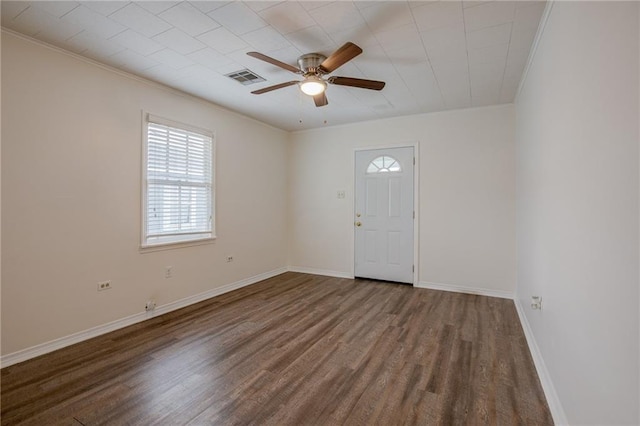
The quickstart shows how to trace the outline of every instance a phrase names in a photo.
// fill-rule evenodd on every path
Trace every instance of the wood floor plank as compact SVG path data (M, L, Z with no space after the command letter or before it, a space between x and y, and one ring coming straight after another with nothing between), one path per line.
M1 425L200 425L204 424L309 425L383 425L518 424L549 425L553 424L514 306L510 300L414 288L410 286L367 280L349 280L291 272L1 370L0 417Z

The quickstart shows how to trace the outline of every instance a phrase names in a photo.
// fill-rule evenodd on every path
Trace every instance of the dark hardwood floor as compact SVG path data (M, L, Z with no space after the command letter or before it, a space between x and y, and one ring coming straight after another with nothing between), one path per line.
M286 274L1 370L1 425L25 424L34 425L230 425L234 424L277 425L391 425L408 424L431 425L551 425L552 421L512 300L412 288L408 286L363 280L349 280L294 273Z

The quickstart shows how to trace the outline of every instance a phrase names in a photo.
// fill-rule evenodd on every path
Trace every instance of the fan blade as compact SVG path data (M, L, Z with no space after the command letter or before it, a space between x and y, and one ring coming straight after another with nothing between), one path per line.
M386 82L372 80L362 79L347 77L343 77L333 76L335 77L330 77L327 81L331 84L347 86L367 89L381 91L385 86Z
M329 104L328 103L328 102L325 91L313 97L316 107L321 107Z
M287 82L271 86L256 90L251 92L253 94L261 94L293 85L300 83L297 81L290 81L288 82Z
M293 66L280 61L265 55L258 52L247 52L247 56L248 55L255 58L269 63L294 73L301 74L301 70Z
M325 73L331 73L344 64L357 56L362 53L362 49L353 43L347 42L341 47L331 55L323 61L320 67Z

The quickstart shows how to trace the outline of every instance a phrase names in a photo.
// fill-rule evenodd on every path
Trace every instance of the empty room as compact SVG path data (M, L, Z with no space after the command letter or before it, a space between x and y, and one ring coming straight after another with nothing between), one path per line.
M0 273L0 425L639 425L640 413L640 2L626 1L1 1Z

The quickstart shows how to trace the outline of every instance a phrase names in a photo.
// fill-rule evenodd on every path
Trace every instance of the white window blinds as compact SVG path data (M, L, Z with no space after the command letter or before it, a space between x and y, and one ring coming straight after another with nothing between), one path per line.
M202 131L195 131L191 128L159 119L149 115L147 122L145 182L146 202L144 225L143 246L148 245L188 241L212 237L213 221L212 157L213 135Z

